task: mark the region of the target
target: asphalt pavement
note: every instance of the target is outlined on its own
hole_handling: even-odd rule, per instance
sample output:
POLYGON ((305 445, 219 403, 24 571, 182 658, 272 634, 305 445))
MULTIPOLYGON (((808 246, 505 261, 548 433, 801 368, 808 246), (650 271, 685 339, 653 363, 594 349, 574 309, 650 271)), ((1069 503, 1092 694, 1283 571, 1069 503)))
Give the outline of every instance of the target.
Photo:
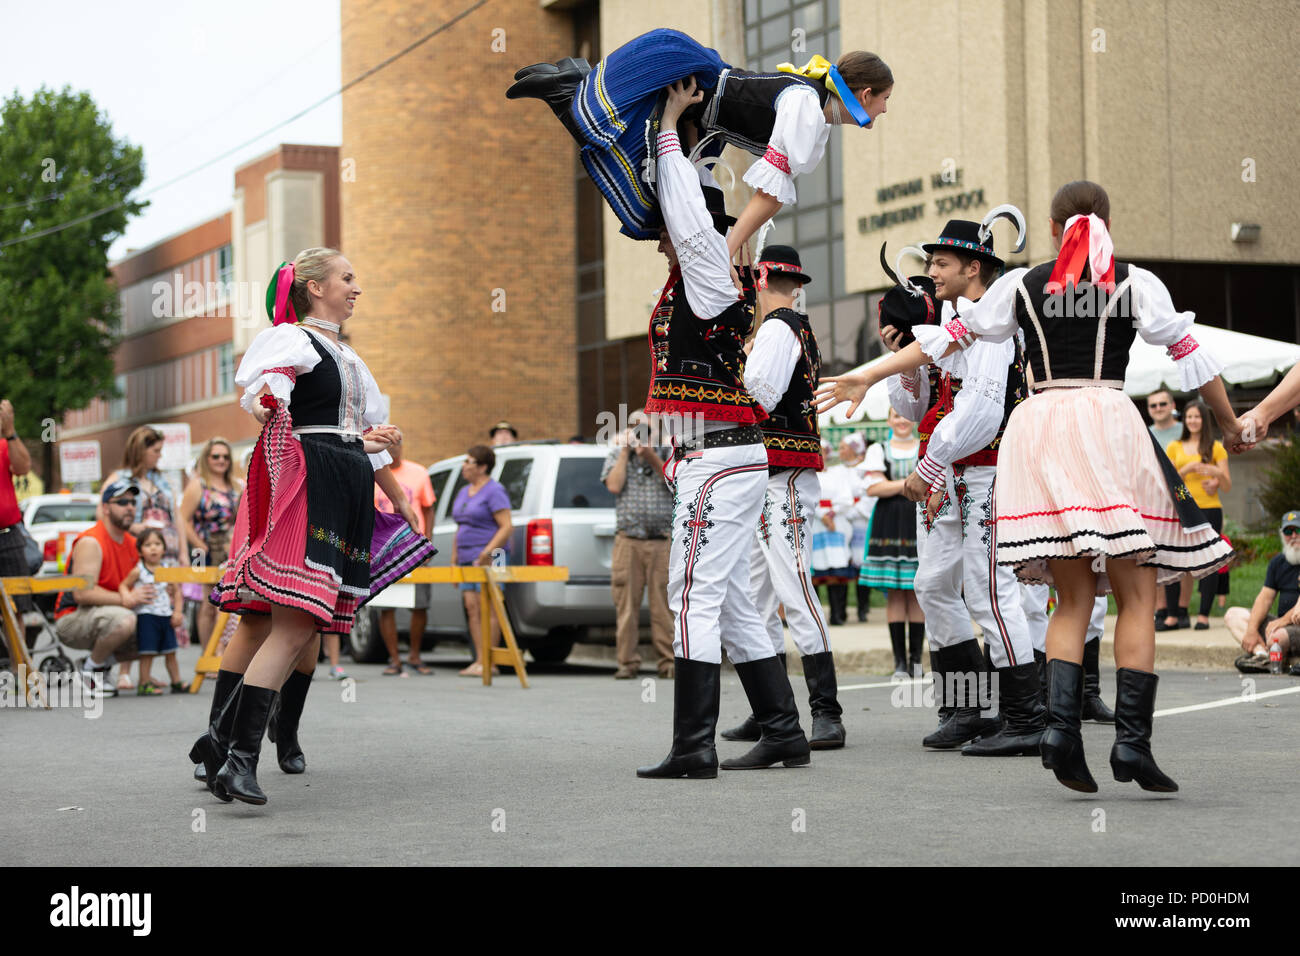
MULTIPOLYGON (((491 688, 455 675, 464 658, 438 654, 436 676, 381 677, 381 665, 352 665, 353 683, 327 681, 319 669, 300 729, 309 771, 300 777, 281 774, 268 744, 258 776, 271 801, 264 807, 220 803, 192 780, 186 752, 206 721, 212 684, 195 696, 107 699, 100 717, 88 720, 82 708, 0 708, 0 755, 5 771, 0 860, 7 865, 543 865, 802 864, 825 865, 1297 865, 1300 849, 1294 841, 1262 838, 1258 823, 1274 808, 1295 807, 1296 755, 1300 741, 1300 679, 1264 675, 1247 684, 1234 672, 1170 671, 1161 677, 1157 706, 1162 712, 1231 700, 1244 702, 1157 715, 1154 747, 1161 765, 1183 788, 1174 796, 1149 794, 1111 779, 1107 759, 1113 728, 1086 724, 1084 744, 1101 792, 1082 796, 1060 786, 1035 758, 979 759, 919 747, 935 716, 881 676, 841 676, 848 747, 814 754, 811 768, 721 773, 717 780, 639 780, 633 769, 664 757, 671 742, 672 684, 646 672, 639 681, 614 681, 609 665, 573 664, 532 668, 532 688, 522 689, 507 670, 491 688)), ((721 728, 740 721, 748 711, 734 671, 724 671, 721 728)), ((747 745, 719 740, 719 757, 734 755, 747 745)), ((805 689, 791 676, 807 729, 805 689)), ((1103 668, 1103 691, 1113 697, 1113 671, 1103 668)), ((180 652, 191 668, 197 651, 180 652)))

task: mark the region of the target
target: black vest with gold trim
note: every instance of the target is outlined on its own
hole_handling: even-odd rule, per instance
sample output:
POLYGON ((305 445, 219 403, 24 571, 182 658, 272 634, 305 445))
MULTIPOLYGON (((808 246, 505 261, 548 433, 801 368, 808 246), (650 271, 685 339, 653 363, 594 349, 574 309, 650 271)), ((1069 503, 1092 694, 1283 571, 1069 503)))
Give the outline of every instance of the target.
POLYGON ((650 321, 651 381, 645 408, 647 413, 670 414, 733 422, 737 425, 757 424, 768 417, 760 404, 751 397, 744 386, 744 341, 753 323, 753 307, 741 299, 713 318, 703 320, 692 313, 678 269, 674 269, 650 321))
POLYGON ((820 354, 818 344, 807 315, 784 307, 767 314, 765 321, 778 321, 790 328, 799 344, 801 353, 783 395, 761 426, 770 471, 792 468, 811 468, 820 472, 824 466, 820 444, 820 433, 814 393, 820 376, 820 354))

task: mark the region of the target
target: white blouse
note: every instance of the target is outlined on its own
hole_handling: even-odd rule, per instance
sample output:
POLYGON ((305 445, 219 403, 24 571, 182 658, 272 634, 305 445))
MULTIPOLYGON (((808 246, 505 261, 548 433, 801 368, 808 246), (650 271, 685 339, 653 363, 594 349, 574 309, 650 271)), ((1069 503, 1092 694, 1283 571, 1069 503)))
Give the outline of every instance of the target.
MULTIPOLYGON (((290 408, 293 382, 288 374, 272 370, 292 367, 298 375, 312 371, 321 360, 308 336, 315 334, 300 326, 284 323, 264 330, 255 338, 244 355, 235 376, 236 385, 245 389, 240 401, 241 406, 251 413, 258 407, 258 397, 264 385, 284 408, 290 408)), ((362 359, 349 346, 316 336, 339 364, 341 374, 354 373, 361 386, 357 407, 344 409, 345 418, 355 416, 364 428, 384 423, 384 404, 377 384, 362 359)), ((391 463, 392 459, 387 450, 369 456, 373 469, 377 470, 391 463)))
POLYGON ((952 411, 939 420, 927 444, 926 453, 917 466, 917 470, 932 488, 944 482, 947 471, 954 462, 980 450, 995 438, 1003 419, 1008 368, 1015 356, 1015 339, 998 342, 980 339, 966 353, 966 369, 952 411))
POLYGON ((802 350, 799 341, 786 323, 778 320, 762 323, 755 338, 754 346, 745 364, 744 382, 747 392, 769 412, 781 401, 789 385, 802 350))
POLYGON ((780 200, 784 204, 796 203, 794 178, 797 174, 814 171, 823 158, 829 135, 829 127, 816 91, 803 84, 788 86, 777 98, 775 119, 771 138, 764 156, 753 163, 743 178, 745 183, 780 200))
MULTIPOLYGON (((1205 384, 1222 371, 1222 364, 1207 352, 1188 332, 1196 317, 1194 312, 1178 312, 1166 287, 1153 273, 1135 266, 1129 266, 1132 291, 1131 302, 1138 321, 1138 334, 1149 344, 1166 347, 1180 374, 1180 391, 1191 391, 1205 384)), ((979 301, 959 310, 960 316, 941 326, 916 326, 913 331, 927 357, 941 355, 954 341, 964 349, 978 337, 999 341, 1011 338, 1019 328, 1014 307, 1015 299, 1029 270, 1023 267, 1009 271, 993 283, 979 301)))

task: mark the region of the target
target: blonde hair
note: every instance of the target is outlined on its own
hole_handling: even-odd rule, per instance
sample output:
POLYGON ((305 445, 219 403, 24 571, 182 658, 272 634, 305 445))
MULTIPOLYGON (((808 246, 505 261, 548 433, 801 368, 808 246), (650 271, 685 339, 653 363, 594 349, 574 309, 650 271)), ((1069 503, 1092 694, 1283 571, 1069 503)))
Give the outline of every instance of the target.
POLYGON ((233 450, 229 442, 222 437, 214 436, 207 441, 202 447, 197 460, 195 470, 196 475, 205 486, 212 485, 214 476, 209 464, 209 456, 213 448, 218 445, 225 447, 229 455, 229 466, 224 479, 233 489, 236 479, 243 477, 239 474, 241 470, 238 462, 233 455, 233 450))
POLYGON ((310 315, 314 304, 307 285, 310 280, 322 285, 332 274, 334 261, 343 255, 339 250, 326 247, 313 247, 300 252, 294 259, 294 280, 289 292, 290 300, 299 319, 310 315))

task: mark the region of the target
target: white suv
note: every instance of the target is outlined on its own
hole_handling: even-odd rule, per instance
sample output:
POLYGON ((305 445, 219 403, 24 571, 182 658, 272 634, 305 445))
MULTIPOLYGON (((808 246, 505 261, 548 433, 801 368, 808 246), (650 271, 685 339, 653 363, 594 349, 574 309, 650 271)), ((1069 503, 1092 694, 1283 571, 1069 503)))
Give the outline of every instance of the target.
POLYGON ((66 566, 67 553, 76 535, 92 527, 96 520, 98 495, 65 493, 33 496, 20 503, 24 524, 42 550, 43 561, 40 575, 59 575, 66 566))
MULTIPOLYGON (((506 605, 516 637, 537 661, 564 661, 576 641, 611 641, 617 621, 610 588, 615 524, 614 497, 599 478, 609 448, 590 444, 518 443, 494 447, 496 461, 492 476, 505 487, 510 497, 513 529, 508 563, 564 566, 569 569, 569 580, 505 586, 506 605)), ((437 500, 434 512, 435 565, 450 566, 456 525, 450 513, 457 492, 465 484, 460 474, 464 454, 435 463, 428 470, 437 500)), ((461 594, 455 585, 434 584, 425 641, 468 638, 461 594)), ((385 655, 375 619, 362 613, 350 638, 353 658, 364 661, 383 660, 385 655)), ((410 612, 398 610, 398 629, 406 631, 410 612)), ((649 627, 648 604, 643 600, 641 625, 649 627)))

